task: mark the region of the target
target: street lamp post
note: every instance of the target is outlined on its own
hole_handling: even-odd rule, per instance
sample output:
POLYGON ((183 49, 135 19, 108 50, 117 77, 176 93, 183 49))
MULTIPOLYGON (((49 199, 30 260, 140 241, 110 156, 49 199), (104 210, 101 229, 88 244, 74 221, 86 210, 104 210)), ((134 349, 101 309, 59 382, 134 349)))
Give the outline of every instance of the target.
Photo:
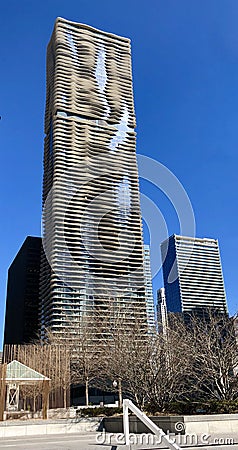
POLYGON ((118 381, 118 383, 115 379, 113 382, 113 387, 116 389, 118 385, 118 390, 119 404, 119 408, 123 407, 122 406, 123 399, 122 398, 122 386, 121 379, 119 376, 118 381))

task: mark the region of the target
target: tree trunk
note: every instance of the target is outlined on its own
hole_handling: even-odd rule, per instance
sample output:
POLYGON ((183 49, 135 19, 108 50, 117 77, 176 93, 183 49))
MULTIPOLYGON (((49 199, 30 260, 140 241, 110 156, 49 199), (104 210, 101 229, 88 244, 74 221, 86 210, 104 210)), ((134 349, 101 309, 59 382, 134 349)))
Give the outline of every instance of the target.
POLYGON ((118 382, 118 386, 119 402, 119 408, 121 408, 123 403, 122 394, 122 382, 121 378, 119 378, 118 382))
POLYGON ((67 390, 68 389, 64 388, 63 393, 63 404, 65 410, 67 407, 67 390))
POLYGON ((85 391, 86 401, 86 406, 89 406, 89 380, 87 376, 86 379, 85 391))
POLYGON ((6 370, 7 366, 6 364, 2 364, 0 367, 0 388, 1 386, 0 393, 0 421, 3 421, 4 416, 5 402, 6 380, 5 382, 6 374, 6 370))
POLYGON ((33 415, 36 411, 36 393, 34 393, 33 400, 33 415))

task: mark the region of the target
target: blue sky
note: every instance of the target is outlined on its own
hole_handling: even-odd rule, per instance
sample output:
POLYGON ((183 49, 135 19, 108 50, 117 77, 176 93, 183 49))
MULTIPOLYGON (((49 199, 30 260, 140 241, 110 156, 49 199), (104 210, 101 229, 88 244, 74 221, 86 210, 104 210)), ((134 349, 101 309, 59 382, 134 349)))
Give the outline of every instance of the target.
MULTIPOLYGON (((238 134, 238 6, 237 0, 147 0, 94 1, 51 0, 47 2, 11 1, 1 3, 0 26, 1 47, 0 100, 1 184, 1 191, 0 326, 0 341, 4 315, 7 269, 26 236, 40 234, 43 143, 43 123, 45 96, 45 68, 46 48, 56 16, 61 16, 67 19, 88 24, 100 29, 132 38, 132 49, 135 101, 137 120, 137 151, 160 161, 176 175, 188 193, 194 209, 198 236, 219 238, 229 310, 233 314, 238 308, 237 294, 238 214, 237 192, 238 134)), ((170 234, 179 232, 178 220, 172 206, 166 196, 146 182, 141 182, 141 190, 157 203, 166 221, 170 234)), ((154 282, 154 290, 162 285, 161 277, 159 274, 154 282)))

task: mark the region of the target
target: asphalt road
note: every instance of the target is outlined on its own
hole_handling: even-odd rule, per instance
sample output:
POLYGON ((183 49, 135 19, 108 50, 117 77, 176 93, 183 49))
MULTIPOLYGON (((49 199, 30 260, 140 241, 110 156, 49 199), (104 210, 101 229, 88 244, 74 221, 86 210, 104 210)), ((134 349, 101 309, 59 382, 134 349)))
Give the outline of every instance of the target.
POLYGON ((111 450, 111 446, 106 445, 97 445, 96 440, 96 433, 85 434, 79 433, 81 434, 55 435, 43 435, 39 436, 17 437, 12 437, 0 439, 0 449, 3 450, 19 449, 24 450, 80 450, 111 450))

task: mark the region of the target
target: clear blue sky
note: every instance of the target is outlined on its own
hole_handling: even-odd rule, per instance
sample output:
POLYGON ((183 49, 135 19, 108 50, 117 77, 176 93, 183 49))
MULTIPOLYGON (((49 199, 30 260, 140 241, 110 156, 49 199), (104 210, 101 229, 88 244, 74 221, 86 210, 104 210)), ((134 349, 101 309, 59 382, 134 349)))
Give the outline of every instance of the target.
MULTIPOLYGON (((237 221, 238 217, 237 186, 238 140, 238 0, 123 0, 117 1, 97 0, 51 0, 47 2, 10 0, 1 4, 0 25, 1 44, 0 103, 1 174, 0 178, 1 188, 0 303, 0 341, 4 315, 7 269, 26 236, 40 234, 43 143, 43 123, 45 96, 45 66, 46 48, 56 16, 61 16, 70 20, 88 24, 103 30, 131 38, 132 42, 134 85, 138 137, 137 150, 161 162, 174 172, 185 188, 193 205, 199 237, 213 237, 219 239, 230 314, 237 310, 238 283, 237 278, 238 231, 237 221)), ((168 226, 170 234, 179 233, 178 222, 169 201, 146 182, 141 187, 160 207, 168 226)), ((161 277, 157 276, 153 288, 161 287, 161 277)))

